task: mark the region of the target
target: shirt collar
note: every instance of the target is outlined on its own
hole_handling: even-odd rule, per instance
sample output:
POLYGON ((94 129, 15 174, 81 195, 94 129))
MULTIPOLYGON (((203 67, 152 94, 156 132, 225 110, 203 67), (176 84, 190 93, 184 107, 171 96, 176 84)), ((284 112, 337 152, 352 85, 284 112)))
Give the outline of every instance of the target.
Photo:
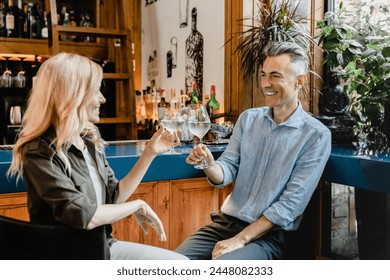
MULTIPOLYGON (((294 128, 298 128, 302 125, 303 121, 304 111, 302 105, 300 101, 298 101, 298 106, 297 108, 291 116, 284 122, 278 125, 279 126, 286 126, 294 128)), ((265 115, 270 121, 274 122, 273 120, 272 109, 273 108, 269 107, 266 114, 265 115)))

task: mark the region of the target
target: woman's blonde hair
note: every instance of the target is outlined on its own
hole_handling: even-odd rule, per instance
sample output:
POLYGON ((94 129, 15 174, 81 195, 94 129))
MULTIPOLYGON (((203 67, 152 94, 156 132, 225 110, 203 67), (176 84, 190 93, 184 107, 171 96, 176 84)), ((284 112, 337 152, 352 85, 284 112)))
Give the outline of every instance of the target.
POLYGON ((71 171, 70 164, 66 155, 68 150, 76 138, 81 135, 83 136, 91 135, 97 145, 99 151, 103 153, 104 147, 104 142, 100 137, 97 127, 89 122, 88 113, 86 109, 92 98, 100 89, 103 73, 101 66, 85 57, 74 53, 60 53, 51 57, 42 64, 33 82, 33 89, 31 90, 26 109, 22 122, 22 128, 19 134, 13 150, 13 159, 7 174, 12 175, 18 174, 18 180, 22 177, 23 172, 22 149, 25 144, 39 137, 52 126, 55 132, 55 137, 52 142, 55 152, 64 162, 68 170, 71 171))

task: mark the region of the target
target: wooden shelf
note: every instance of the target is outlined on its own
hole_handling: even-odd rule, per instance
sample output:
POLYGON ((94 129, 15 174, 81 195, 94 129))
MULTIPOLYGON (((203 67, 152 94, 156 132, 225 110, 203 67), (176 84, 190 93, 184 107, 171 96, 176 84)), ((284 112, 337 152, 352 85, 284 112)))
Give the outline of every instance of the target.
MULTIPOLYGON (((27 54, 40 56, 39 55, 49 56, 48 40, 36 39, 8 38, 0 37, 0 53, 27 54)), ((77 49, 78 53, 85 56, 100 59, 106 59, 108 56, 107 44, 105 43, 76 42, 67 41, 63 41, 60 47, 60 51, 71 52, 77 49)))
POLYGON ((131 78, 130 74, 124 73, 104 73, 103 75, 104 79, 121 80, 126 80, 131 79, 131 78))
POLYGON ((98 124, 130 124, 135 122, 135 119, 132 117, 121 118, 117 117, 119 118, 101 118, 98 124))
POLYGON ((104 28, 95 28, 79 27, 75 27, 58 25, 57 27, 58 33, 63 34, 74 34, 87 35, 100 37, 109 38, 123 37, 128 36, 128 32, 125 30, 114 29, 104 28))

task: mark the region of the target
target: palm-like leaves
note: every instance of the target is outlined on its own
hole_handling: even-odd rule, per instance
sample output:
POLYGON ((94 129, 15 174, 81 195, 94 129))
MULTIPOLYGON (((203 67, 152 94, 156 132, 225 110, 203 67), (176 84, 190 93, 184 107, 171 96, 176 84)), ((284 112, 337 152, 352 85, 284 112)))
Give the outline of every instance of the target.
POLYGON ((269 42, 273 41, 277 42, 282 41, 288 41, 297 43, 308 50, 309 42, 316 43, 313 37, 310 36, 305 26, 307 19, 302 16, 297 14, 297 9, 299 1, 294 5, 290 0, 275 1, 265 0, 259 0, 257 6, 259 13, 253 17, 243 19, 242 22, 250 20, 254 24, 243 24, 245 30, 239 34, 240 41, 236 50, 242 57, 241 68, 244 74, 257 74, 263 63, 265 58, 263 54, 263 50, 269 42))

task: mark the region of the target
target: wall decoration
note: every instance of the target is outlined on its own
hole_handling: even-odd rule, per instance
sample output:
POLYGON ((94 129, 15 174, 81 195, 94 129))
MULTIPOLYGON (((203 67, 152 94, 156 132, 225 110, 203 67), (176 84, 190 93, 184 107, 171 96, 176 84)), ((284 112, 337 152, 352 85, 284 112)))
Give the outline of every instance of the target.
POLYGON ((145 7, 153 4, 159 0, 145 0, 145 7))
POLYGON ((149 83, 155 83, 156 80, 159 76, 159 64, 158 62, 157 51, 155 50, 154 49, 153 56, 149 56, 149 61, 147 67, 147 75, 149 83))
POLYGON ((191 92, 193 82, 195 81, 198 87, 199 92, 198 93, 199 100, 202 100, 203 92, 203 59, 204 41, 203 36, 197 29, 197 9, 195 6, 192 10, 192 27, 190 35, 187 38, 185 46, 186 53, 185 62, 185 84, 187 92, 191 92))
POLYGON ((179 15, 180 25, 179 23, 180 28, 184 28, 187 27, 188 23, 188 16, 189 4, 189 0, 179 0, 179 15))
POLYGON ((177 37, 172 37, 170 41, 170 49, 172 53, 172 68, 176 68, 177 60, 177 50, 178 42, 177 37))
POLYGON ((171 50, 170 49, 167 53, 166 60, 167 58, 167 77, 170 78, 172 77, 173 59, 173 55, 171 50))
POLYGON ((158 88, 164 88, 169 100, 172 88, 178 93, 192 88, 192 82, 196 76, 199 89, 203 94, 209 90, 212 84, 218 89, 217 98, 221 104, 221 112, 223 112, 224 96, 224 72, 225 38, 224 27, 225 21, 224 16, 225 0, 181 0, 167 1, 158 1, 151 5, 146 6, 142 5, 142 40, 142 59, 141 68, 142 90, 151 85, 150 73, 154 73, 155 81, 154 85, 158 88), (195 6, 197 12, 196 29, 203 38, 203 50, 190 39, 187 49, 197 53, 194 58, 194 53, 189 52, 191 60, 202 61, 196 64, 187 60, 188 68, 192 76, 186 74, 186 44, 187 39, 192 32, 191 11, 195 6), (188 10, 188 22, 186 27, 180 27, 180 11, 183 4, 188 10), (155 68, 149 65, 155 51, 158 59, 154 66, 158 67, 158 71, 148 71, 155 68), (186 75, 189 82, 186 86, 186 75), (195 76, 195 72, 202 73, 195 76))

